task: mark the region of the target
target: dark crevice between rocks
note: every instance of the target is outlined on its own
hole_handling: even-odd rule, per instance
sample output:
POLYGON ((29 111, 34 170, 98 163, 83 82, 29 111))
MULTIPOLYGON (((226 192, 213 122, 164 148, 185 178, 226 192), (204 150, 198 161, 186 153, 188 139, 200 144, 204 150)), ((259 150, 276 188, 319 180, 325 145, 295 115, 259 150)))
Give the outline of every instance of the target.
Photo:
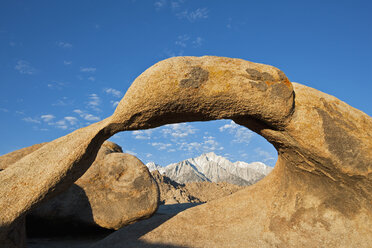
POLYGON ((62 221, 57 222, 54 220, 49 220, 37 218, 29 215, 26 218, 26 232, 27 238, 57 237, 66 237, 64 236, 77 237, 87 235, 108 235, 115 231, 113 230, 107 229, 96 226, 86 225, 79 223, 75 223, 67 222, 63 223, 62 221))

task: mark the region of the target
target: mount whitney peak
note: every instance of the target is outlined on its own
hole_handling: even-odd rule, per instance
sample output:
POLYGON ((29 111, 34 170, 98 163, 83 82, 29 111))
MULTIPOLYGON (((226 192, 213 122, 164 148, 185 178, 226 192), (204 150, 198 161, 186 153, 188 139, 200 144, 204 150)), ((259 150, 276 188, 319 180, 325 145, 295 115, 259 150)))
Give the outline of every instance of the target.
POLYGON ((146 164, 150 171, 158 170, 162 174, 177 182, 182 184, 190 182, 200 182, 204 181, 211 182, 225 182, 238 185, 251 185, 263 178, 273 169, 261 162, 248 163, 240 161, 234 162, 234 163, 223 157, 217 155, 213 152, 203 154, 195 158, 190 158, 177 163, 170 164, 164 167, 161 166, 152 162, 146 164))

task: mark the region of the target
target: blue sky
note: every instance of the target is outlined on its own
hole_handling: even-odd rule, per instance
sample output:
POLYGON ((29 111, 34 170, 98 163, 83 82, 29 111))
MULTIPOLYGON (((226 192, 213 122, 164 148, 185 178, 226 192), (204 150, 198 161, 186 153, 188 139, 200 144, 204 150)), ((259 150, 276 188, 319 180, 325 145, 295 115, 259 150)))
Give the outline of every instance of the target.
MULTIPOLYGON (((34 144, 52 140, 111 115, 115 106, 138 75, 156 62, 174 56, 192 56, 213 55, 240 58, 251 61, 273 65, 283 70, 291 81, 301 83, 333 95, 368 114, 372 115, 372 36, 371 1, 219 1, 164 0, 144 1, 38 1, 1 0, 0 5, 0 138, 0 155, 34 144)), ((246 129, 236 125, 229 120, 189 123, 165 126, 153 130, 121 133, 110 139, 122 146, 124 150, 135 154, 144 162, 154 161, 164 165, 211 151, 235 161, 261 161, 274 166, 276 159, 276 151, 267 141, 246 129)))

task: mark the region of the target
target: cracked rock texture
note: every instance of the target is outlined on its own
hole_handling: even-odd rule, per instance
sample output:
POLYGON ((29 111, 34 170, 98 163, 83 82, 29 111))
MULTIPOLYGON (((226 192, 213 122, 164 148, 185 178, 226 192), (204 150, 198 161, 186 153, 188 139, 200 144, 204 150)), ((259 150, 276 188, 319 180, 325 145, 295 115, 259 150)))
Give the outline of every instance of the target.
POLYGON ((151 128, 170 123, 219 119, 231 119, 265 137, 278 150, 278 161, 272 173, 256 184, 231 195, 187 210, 160 224, 128 239, 120 239, 120 230, 98 243, 94 247, 129 247, 165 245, 169 247, 246 247, 248 243, 252 247, 372 247, 372 136, 372 119, 364 113, 329 95, 299 84, 292 84, 280 70, 271 66, 249 62, 239 59, 206 56, 202 57, 177 57, 162 61, 149 68, 135 80, 111 117, 51 142, 18 161, 11 167, 0 172, 0 209, 8 209, 0 214, 0 239, 15 243, 14 227, 16 223, 37 204, 66 188, 79 178, 90 165, 103 141, 115 133, 121 131, 151 128))

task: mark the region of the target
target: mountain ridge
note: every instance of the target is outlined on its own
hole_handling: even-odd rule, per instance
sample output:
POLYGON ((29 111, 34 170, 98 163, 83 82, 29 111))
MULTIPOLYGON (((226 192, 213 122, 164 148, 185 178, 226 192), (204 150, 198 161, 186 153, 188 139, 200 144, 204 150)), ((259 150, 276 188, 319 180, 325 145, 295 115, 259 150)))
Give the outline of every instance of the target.
POLYGON ((213 152, 205 153, 197 157, 184 160, 177 163, 173 163, 163 167, 153 162, 147 163, 146 165, 150 171, 158 170, 160 174, 165 175, 175 182, 182 184, 190 182, 225 182, 237 185, 250 185, 255 183, 260 180, 268 174, 273 169, 261 162, 248 163, 241 161, 232 162, 222 156, 217 155, 213 152))

